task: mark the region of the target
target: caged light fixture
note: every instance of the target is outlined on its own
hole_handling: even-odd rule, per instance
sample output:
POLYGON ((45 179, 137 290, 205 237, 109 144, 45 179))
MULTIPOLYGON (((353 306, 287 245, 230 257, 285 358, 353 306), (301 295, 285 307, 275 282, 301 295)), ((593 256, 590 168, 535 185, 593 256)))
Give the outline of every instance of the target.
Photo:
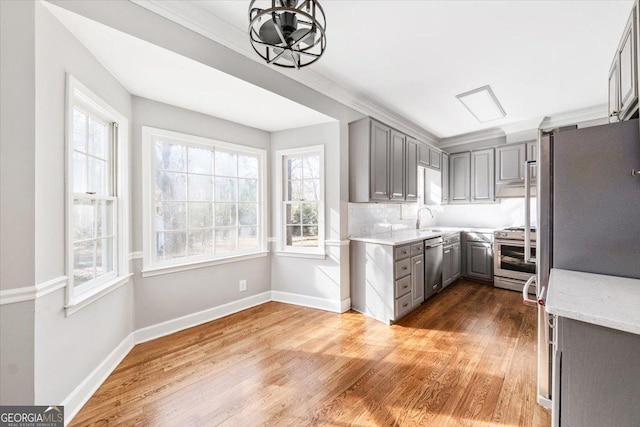
POLYGON ((253 48, 267 63, 283 67, 297 69, 312 64, 320 58, 326 49, 326 20, 324 12, 317 0, 252 0, 249 7, 249 30, 250 40, 253 48))

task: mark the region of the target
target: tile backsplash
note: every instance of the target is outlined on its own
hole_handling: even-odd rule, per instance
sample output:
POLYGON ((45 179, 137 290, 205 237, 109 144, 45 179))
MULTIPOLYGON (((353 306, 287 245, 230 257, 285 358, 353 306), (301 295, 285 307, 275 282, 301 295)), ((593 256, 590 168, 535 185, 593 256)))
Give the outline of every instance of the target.
MULTIPOLYGON (((416 222, 416 215, 418 208, 418 203, 396 204, 372 203, 349 203, 349 234, 353 236, 379 233, 387 231, 411 228, 415 228, 416 222)), ((438 212, 442 208, 434 206, 430 208, 435 218, 431 218, 428 212, 425 211, 421 212, 421 224, 424 226, 435 225, 438 212)))
MULTIPOLYGON (((421 226, 444 226, 463 227, 500 228, 511 226, 522 226, 524 222, 524 199, 506 199, 497 203, 483 204, 463 204, 459 205, 429 206, 435 218, 431 218, 426 210, 421 212, 421 226)), ((366 235, 415 227, 418 203, 396 204, 372 203, 349 203, 349 234, 353 236, 366 235)), ((535 198, 532 202, 531 213, 532 225, 536 223, 535 198)))

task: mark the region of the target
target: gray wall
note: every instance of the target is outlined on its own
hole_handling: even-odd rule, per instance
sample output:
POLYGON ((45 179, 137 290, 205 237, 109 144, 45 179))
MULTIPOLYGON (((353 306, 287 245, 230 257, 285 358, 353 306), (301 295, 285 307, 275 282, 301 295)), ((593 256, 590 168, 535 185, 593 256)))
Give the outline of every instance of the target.
MULTIPOLYGON (((36 221, 35 225, 36 247, 36 282, 40 283, 65 275, 65 244, 65 73, 70 73, 124 116, 131 119, 130 96, 128 92, 56 18, 40 3, 36 1, 36 53, 35 57, 36 83, 36 192, 36 221)), ((132 298, 131 282, 68 317, 64 309, 64 288, 36 300, 34 328, 35 400, 37 404, 59 403, 94 370, 133 329, 132 298)))
MULTIPOLYGON (((279 184, 275 164, 277 150, 317 145, 325 145, 325 239, 336 242, 341 240, 341 186, 339 169, 341 163, 340 122, 335 122, 301 128, 271 133, 271 148, 272 180, 274 186, 279 184)), ((327 248, 329 255, 325 260, 297 258, 273 255, 271 281, 273 290, 337 301, 341 301, 340 247, 331 246, 327 248)), ((278 229, 275 211, 279 206, 280 201, 274 199, 272 205, 272 228, 274 235, 278 229)))
MULTIPOLYGON (((0 290, 4 290, 31 286, 35 285, 35 241, 33 237, 35 218, 35 18, 35 5, 31 2, 0 1, 0 211, 0 290)), ((32 403, 34 395, 33 370, 33 301, 0 306, 0 403, 5 404, 32 403)))
MULTIPOLYGON (((142 259, 135 260, 135 327, 141 328, 214 307, 243 298, 265 292, 270 290, 270 257, 266 257, 144 278, 140 274, 142 259), (240 293, 238 289, 238 282, 242 279, 247 279, 248 291, 240 293)), ((134 251, 142 251, 142 177, 141 126, 149 126, 269 150, 270 134, 264 131, 139 97, 133 97, 132 154, 131 158, 132 170, 132 198, 134 251)), ((265 198, 271 198, 269 192, 265 198)))

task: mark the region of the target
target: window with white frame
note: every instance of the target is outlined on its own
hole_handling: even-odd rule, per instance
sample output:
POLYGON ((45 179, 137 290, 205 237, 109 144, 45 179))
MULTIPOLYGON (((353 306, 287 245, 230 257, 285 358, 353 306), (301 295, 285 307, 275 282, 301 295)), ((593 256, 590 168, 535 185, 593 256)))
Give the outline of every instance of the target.
POLYGON ((278 198, 280 204, 279 211, 279 230, 278 244, 280 253, 303 254, 312 254, 324 256, 324 145, 284 150, 280 150, 276 153, 279 179, 278 198))
POLYGON ((144 173, 147 180, 145 185, 145 269, 152 269, 198 263, 264 252, 264 220, 263 187, 265 180, 265 151, 257 149, 169 131, 143 127, 143 138, 145 161, 144 173))
POLYGON ((67 231, 67 248, 69 285, 67 295, 67 306, 72 306, 128 278, 128 266, 126 261, 128 254, 126 191, 126 170, 128 146, 127 120, 73 77, 68 75, 67 80, 67 151, 68 155, 67 166, 67 231))

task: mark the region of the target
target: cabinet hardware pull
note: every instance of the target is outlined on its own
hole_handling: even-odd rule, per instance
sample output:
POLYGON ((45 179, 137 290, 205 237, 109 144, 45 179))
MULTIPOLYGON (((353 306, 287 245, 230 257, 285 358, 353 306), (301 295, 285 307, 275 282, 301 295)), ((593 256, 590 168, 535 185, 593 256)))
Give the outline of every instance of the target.
POLYGON ((404 303, 403 306, 403 307, 407 307, 408 305, 408 303, 404 303))
POLYGON ((640 169, 634 169, 631 171, 631 175, 636 177, 640 177, 640 169))

